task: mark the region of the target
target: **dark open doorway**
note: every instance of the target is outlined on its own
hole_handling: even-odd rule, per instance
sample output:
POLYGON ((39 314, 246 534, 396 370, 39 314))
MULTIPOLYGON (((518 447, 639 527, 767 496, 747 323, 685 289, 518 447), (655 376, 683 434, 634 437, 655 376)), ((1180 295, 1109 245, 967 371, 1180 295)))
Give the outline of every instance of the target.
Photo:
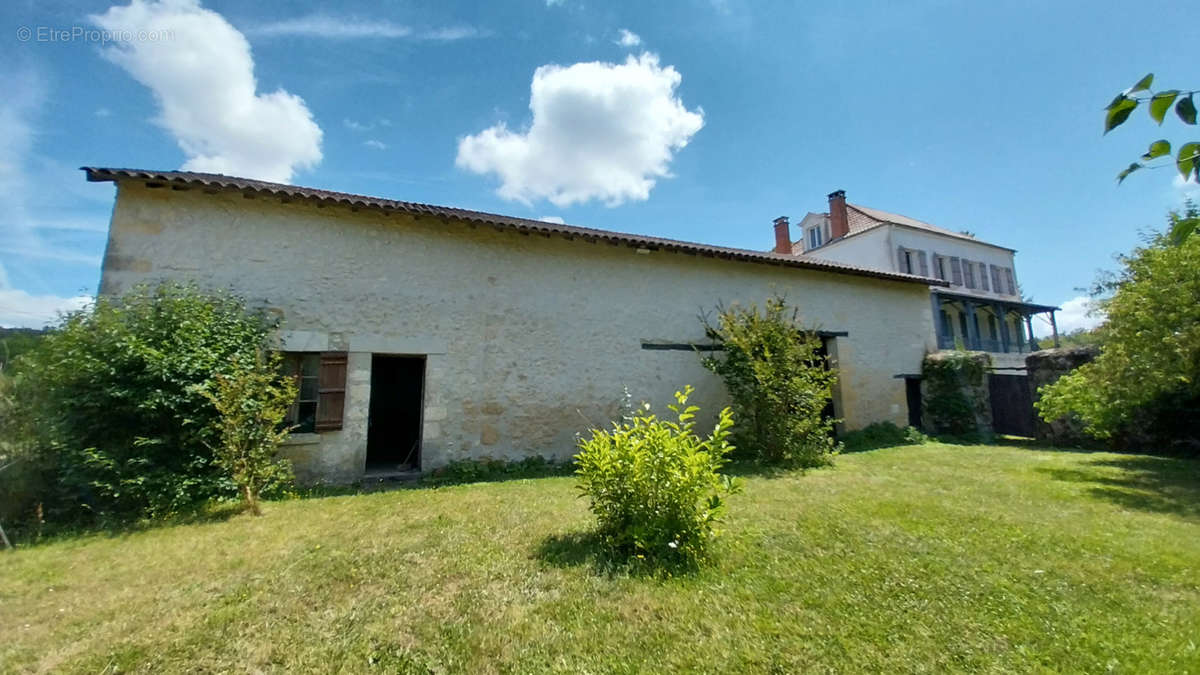
POLYGON ((405 471, 419 469, 425 363, 425 357, 373 355, 372 361, 366 465, 368 470, 385 471, 405 471))
POLYGON ((914 376, 905 376, 906 392, 906 396, 908 411, 908 425, 917 429, 922 429, 923 407, 923 400, 921 390, 921 381, 920 377, 914 376))
MULTIPOLYGON (((831 370, 833 366, 830 360, 830 344, 834 338, 821 336, 820 345, 816 352, 825 370, 831 370)), ((825 421, 835 417, 835 408, 832 396, 827 400, 822 412, 822 417, 825 421)), ((836 439, 838 435, 836 426, 831 429, 831 435, 836 439)))

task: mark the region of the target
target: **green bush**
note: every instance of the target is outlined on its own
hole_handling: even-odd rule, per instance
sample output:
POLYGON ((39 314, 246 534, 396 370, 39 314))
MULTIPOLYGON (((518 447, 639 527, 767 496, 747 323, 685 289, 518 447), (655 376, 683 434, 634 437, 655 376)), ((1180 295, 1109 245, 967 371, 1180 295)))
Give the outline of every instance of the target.
POLYGON ((250 364, 235 356, 229 373, 216 373, 210 386, 200 386, 201 393, 212 402, 219 415, 215 423, 220 436, 214 451, 216 463, 237 485, 247 510, 256 515, 261 515, 259 501, 261 493, 289 485, 295 480, 290 462, 277 457, 278 448, 293 427, 284 426, 285 418, 298 393, 295 379, 282 375, 282 357, 277 353, 259 356, 250 364))
POLYGON ((1200 456, 1200 227, 1200 211, 1190 202, 1183 213, 1170 213, 1168 231, 1150 236, 1144 245, 1119 258, 1123 268, 1116 274, 1101 278, 1092 289, 1108 319, 1097 331, 1100 352, 1096 359, 1041 388, 1037 409, 1047 422, 1072 414, 1084 424, 1084 431, 1117 447, 1200 456))
POLYGON ((844 452, 858 452, 894 446, 923 444, 929 442, 930 438, 919 430, 911 426, 900 427, 891 422, 877 422, 860 429, 842 435, 842 441, 844 448, 844 452))
POLYGON ((712 434, 703 440, 694 431, 696 407, 686 405, 693 388, 689 386, 675 395, 676 404, 668 407, 677 415, 677 421, 660 420, 646 404, 609 430, 592 429, 590 438, 581 439, 576 459, 579 488, 590 500, 590 507, 598 520, 601 539, 616 554, 657 563, 690 564, 705 558, 726 504, 719 494, 736 489, 735 483, 719 472, 732 448, 727 438, 733 422, 731 410, 724 409, 712 434))
POLYGON ((38 498, 45 490, 45 476, 21 423, 13 379, 0 370, 0 525, 4 525, 9 535, 14 536, 21 531, 20 525, 24 523, 36 530, 41 518, 34 510, 38 498))
POLYGON ((832 430, 837 420, 824 415, 838 377, 819 353, 821 342, 816 333, 799 326, 795 309, 789 312, 783 299, 775 296, 767 301, 765 312, 760 313, 757 307, 718 309, 717 325, 705 324, 706 333, 722 350, 722 355, 704 359, 704 365, 723 379, 731 397, 738 422, 734 429, 734 444, 749 456, 766 463, 805 467, 829 464, 837 449, 832 430))
MULTIPOLYGON (((202 394, 217 373, 229 372, 234 358, 249 362, 266 349, 271 327, 263 316, 248 313, 241 300, 224 293, 207 294, 193 287, 166 282, 156 287, 140 287, 119 298, 100 297, 92 308, 71 313, 45 335, 35 349, 14 360, 13 413, 4 419, 7 433, 12 432, 32 467, 36 467, 41 487, 35 501, 43 505, 47 520, 57 521, 164 516, 215 497, 233 497, 237 490, 227 474, 217 465, 211 448, 218 444, 218 412, 202 394)), ((26 517, 34 504, 26 503, 21 510, 26 517)))

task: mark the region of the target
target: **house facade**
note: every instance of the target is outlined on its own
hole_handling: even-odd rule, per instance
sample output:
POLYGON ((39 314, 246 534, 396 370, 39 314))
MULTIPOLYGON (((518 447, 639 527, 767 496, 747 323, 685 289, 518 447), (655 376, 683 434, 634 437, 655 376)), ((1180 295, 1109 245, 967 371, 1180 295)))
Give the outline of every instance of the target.
POLYGON ((935 345, 940 349, 962 348, 990 352, 995 367, 1023 371, 1025 354, 1038 348, 1032 329, 1033 318, 1041 313, 1049 317, 1056 345, 1055 307, 1023 301, 1017 281, 1014 250, 904 216, 846 202, 844 190, 829 194, 829 212, 807 214, 799 224, 800 240, 792 241, 787 220, 777 221, 776 251, 784 251, 800 257, 833 261, 937 279, 949 286, 930 286, 930 295, 935 345))
POLYGON ((918 371, 924 354, 933 348, 930 279, 806 257, 726 248, 206 174, 87 168, 88 180, 116 183, 116 196, 99 292, 117 295, 134 285, 170 279, 230 290, 283 320, 278 342, 301 389, 292 417, 300 427, 284 448, 304 481, 348 482, 375 471, 429 470, 459 459, 518 459, 535 454, 564 460, 575 453, 575 434, 615 419, 624 391, 661 409, 684 384, 696 386, 695 401, 710 419, 729 401, 722 382, 702 367, 695 345, 707 344, 698 315, 723 303, 761 304, 774 293, 783 294, 820 333, 841 379, 832 404, 847 430, 879 421, 907 422, 906 386, 896 375, 918 371))

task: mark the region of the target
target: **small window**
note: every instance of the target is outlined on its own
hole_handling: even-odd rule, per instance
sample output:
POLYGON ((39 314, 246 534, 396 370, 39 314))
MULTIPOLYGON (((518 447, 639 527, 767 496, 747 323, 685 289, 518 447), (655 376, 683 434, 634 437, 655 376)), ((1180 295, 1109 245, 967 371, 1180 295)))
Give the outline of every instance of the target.
POLYGON ((946 268, 947 262, 944 256, 934 256, 934 271, 936 278, 943 281, 947 280, 946 268))
POLYGON ((318 384, 320 365, 320 353, 286 353, 284 357, 284 372, 297 380, 298 394, 296 402, 292 405, 287 418, 287 424, 297 426, 293 431, 297 433, 314 433, 319 395, 318 384))
POLYGON ((809 248, 812 249, 819 247, 823 244, 822 232, 820 227, 814 227, 809 230, 809 248))

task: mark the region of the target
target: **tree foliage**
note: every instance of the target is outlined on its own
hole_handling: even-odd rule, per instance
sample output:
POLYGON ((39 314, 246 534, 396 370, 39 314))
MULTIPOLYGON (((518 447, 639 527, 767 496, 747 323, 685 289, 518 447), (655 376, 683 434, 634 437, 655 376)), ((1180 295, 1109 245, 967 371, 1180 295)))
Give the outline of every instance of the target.
POLYGON ((0 371, 10 362, 22 354, 35 348, 44 332, 44 330, 24 328, 0 328, 0 371))
POLYGON ((601 537, 607 546, 618 554, 657 563, 694 563, 706 557, 716 526, 726 506, 720 493, 736 490, 736 484, 719 472, 732 448, 727 438, 734 419, 729 408, 722 410, 712 435, 702 439, 695 432, 695 416, 700 408, 686 405, 693 388, 689 386, 675 394, 676 403, 668 407, 677 417, 676 422, 657 418, 647 403, 631 411, 622 422, 614 423, 612 430, 593 429, 589 438, 581 440, 576 458, 579 490, 590 499, 591 509, 598 519, 601 537))
POLYGON ((270 325, 262 316, 248 313, 242 301, 225 293, 204 293, 194 287, 168 283, 153 287, 139 287, 121 298, 100 297, 92 308, 68 314, 44 336, 37 348, 14 361, 13 409, 4 421, 6 434, 17 439, 43 480, 38 499, 45 504, 47 518, 68 519, 90 516, 122 518, 165 515, 214 497, 234 495, 234 485, 217 464, 211 449, 218 439, 218 412, 202 392, 217 374, 230 372, 235 359, 248 363, 267 348, 270 325))
POLYGON ((216 373, 209 385, 201 388, 201 392, 210 400, 219 414, 216 424, 220 439, 214 450, 215 461, 232 479, 237 486, 248 511, 261 516, 259 497, 265 488, 292 482, 292 472, 290 463, 277 457, 278 447, 287 437, 291 429, 283 424, 289 409, 298 394, 295 380, 281 375, 281 357, 277 352, 266 355, 260 353, 253 362, 247 363, 235 356, 229 373, 216 373))
POLYGON ((704 359, 705 367, 722 377, 731 397, 738 424, 734 428, 734 444, 759 461, 803 467, 811 467, 829 463, 837 448, 832 433, 836 420, 824 414, 838 376, 820 353, 821 341, 815 332, 800 325, 797 310, 790 310, 782 297, 768 298, 764 312, 753 305, 746 308, 718 308, 716 325, 705 322, 707 336, 723 348, 720 355, 704 359))
POLYGON ((1117 274, 1100 278, 1092 293, 1112 295, 1100 301, 1108 320, 1098 331, 1100 352, 1097 358, 1042 389, 1038 409, 1047 422, 1072 413, 1079 418, 1089 434, 1121 444, 1153 449, 1195 452, 1200 442, 1200 235, 1194 233, 1200 214, 1190 202, 1184 212, 1170 214, 1168 231, 1150 236, 1144 245, 1119 258, 1122 268, 1117 274), (1187 237, 1176 238, 1176 232, 1191 231, 1187 237))
MULTIPOLYGON (((1154 75, 1148 74, 1131 87, 1118 94, 1106 108, 1104 128, 1105 134, 1127 121, 1133 112, 1140 104, 1145 103, 1152 120, 1161 126, 1168 112, 1173 107, 1177 118, 1186 125, 1197 125, 1196 91, 1183 91, 1174 89, 1151 91, 1154 75)), ((1185 181, 1193 177, 1200 182, 1200 142, 1187 142, 1179 145, 1174 161, 1177 169, 1185 181)), ((1141 157, 1142 162, 1134 162, 1118 174, 1118 182, 1123 182, 1130 174, 1147 166, 1144 162, 1149 162, 1160 157, 1169 157, 1172 151, 1172 144, 1166 139, 1159 139, 1150 143, 1146 152, 1141 157)))
POLYGON ((1095 328, 1079 328, 1068 332, 1060 334, 1060 346, 1065 348, 1098 346, 1100 341, 1099 329, 1095 328))

